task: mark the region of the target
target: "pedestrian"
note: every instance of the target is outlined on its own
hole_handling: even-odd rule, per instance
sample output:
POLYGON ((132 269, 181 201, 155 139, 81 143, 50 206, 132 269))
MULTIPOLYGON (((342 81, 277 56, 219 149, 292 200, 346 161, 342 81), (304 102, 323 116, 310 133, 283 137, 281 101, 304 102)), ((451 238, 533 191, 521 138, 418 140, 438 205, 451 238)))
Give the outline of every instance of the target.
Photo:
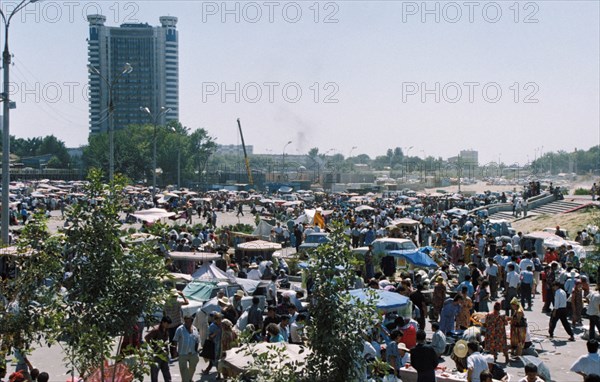
POLYGON ((426 335, 424 330, 419 330, 416 336, 417 340, 417 344, 410 352, 411 366, 417 370, 417 382, 428 382, 435 381, 435 369, 439 363, 437 355, 434 349, 429 345, 425 345, 426 335))
POLYGON ((495 302, 492 312, 487 314, 484 326, 486 327, 485 346, 485 350, 493 355, 495 363, 497 360, 497 352, 503 352, 506 363, 509 359, 506 332, 505 327, 507 323, 506 318, 500 314, 501 308, 501 302, 495 302))
POLYGON ((582 283, 579 279, 575 282, 575 286, 571 295, 572 319, 572 326, 578 325, 582 325, 582 321, 583 299, 583 294, 582 283))
POLYGON ((550 339, 554 339, 554 331, 556 327, 557 322, 560 320, 565 330, 569 336, 569 341, 575 341, 574 335, 570 325, 567 319, 567 301, 566 292, 560 287, 560 283, 557 281, 555 281, 552 286, 554 293, 554 308, 551 315, 549 326, 549 335, 550 339))
POLYGON ((498 272, 499 270, 497 265, 493 258, 488 258, 488 265, 486 269, 486 273, 488 278, 489 285, 491 297, 492 301, 498 298, 498 272))
POLYGON ((511 317, 511 328, 510 336, 511 348, 511 354, 518 357, 522 355, 522 351, 525 343, 527 330, 527 321, 522 307, 517 298, 515 296, 510 302, 513 313, 511 317))
POLYGON ((192 325, 193 321, 193 316, 186 314, 184 317, 184 323, 177 328, 173 340, 173 345, 177 347, 179 370, 180 370, 182 382, 192 382, 196 367, 199 361, 198 350, 200 337, 197 328, 192 325))
POLYGON ((515 264, 509 263, 507 267, 506 282, 507 290, 505 296, 505 303, 506 315, 510 317, 511 313, 510 309, 511 307, 510 302, 513 298, 517 297, 517 292, 520 281, 520 276, 515 270, 515 264))
POLYGON ((446 299, 446 294, 447 290, 444 279, 441 275, 436 278, 436 284, 433 291, 432 296, 432 318, 437 320, 442 310, 444 303, 446 299))
POLYGON ((444 333, 440 330, 440 326, 438 322, 432 322, 431 326, 433 332, 431 341, 431 345, 434 349, 439 358, 445 353, 446 347, 446 337, 444 333))
POLYGON ((203 370, 202 374, 207 376, 214 365, 218 369, 218 360, 220 356, 221 350, 221 342, 222 330, 221 326, 223 318, 223 315, 219 313, 215 313, 213 320, 209 327, 208 337, 203 347, 201 355, 206 359, 208 359, 208 363, 207 368, 203 370), (203 348, 207 347, 207 349, 203 348))
POLYGON ((597 192, 597 188, 596 183, 593 183, 592 188, 591 186, 591 191, 592 201, 595 201, 595 197, 597 192))
POLYGON ((234 330, 232 322, 223 318, 221 326, 222 330, 221 341, 221 354, 219 355, 218 374, 217 380, 221 379, 220 378, 220 374, 224 374, 225 379, 231 375, 226 375, 225 369, 223 367, 222 363, 226 356, 226 352, 236 346, 237 346, 238 335, 236 331, 234 330))
POLYGON ((471 299, 468 295, 468 288, 465 286, 463 286, 461 291, 462 297, 459 304, 460 308, 459 312, 456 318, 456 329, 458 330, 460 329, 465 330, 470 326, 471 310, 473 307, 473 303, 471 299))
POLYGON ((591 291, 588 296, 588 303, 587 312, 589 320, 589 339, 596 339, 596 328, 600 333, 600 283, 598 283, 595 291, 591 291))
MULTIPOLYGON (((170 294, 165 303, 163 314, 164 317, 168 317, 172 320, 168 327, 169 331, 169 341, 172 341, 176 331, 182 323, 182 306, 188 305, 189 302, 182 292, 177 290, 175 287, 170 290, 170 294)), ((171 349, 172 353, 170 358, 175 359, 175 351, 176 347, 172 346, 171 349)))
POLYGON ((467 366, 467 382, 480 382, 480 376, 482 372, 489 369, 486 359, 479 351, 479 343, 475 342, 469 342, 467 345, 468 349, 467 366))
POLYGON ((488 304, 490 301, 490 294, 488 290, 489 284, 489 283, 486 279, 482 284, 478 286, 478 290, 477 294, 478 300, 477 311, 480 312, 489 312, 489 309, 488 304))
POLYGON ((243 209, 243 203, 239 202, 237 206, 237 212, 236 217, 239 217, 241 214, 242 218, 244 216, 243 209))
POLYGON ((462 294, 458 294, 453 298, 449 298, 444 302, 443 307, 440 314, 440 330, 446 335, 455 328, 455 321, 461 307, 460 306, 462 298, 462 294))
POLYGON ((169 326, 172 322, 170 318, 165 316, 161 320, 158 326, 148 332, 145 337, 145 341, 152 347, 155 355, 154 358, 154 362, 151 366, 150 374, 151 378, 151 382, 158 382, 158 372, 161 371, 165 382, 171 382, 172 380, 169 367, 168 356, 169 354, 166 348, 162 348, 158 345, 159 341, 164 341, 164 343, 168 343, 169 339, 169 326))
POLYGON ((533 269, 532 265, 528 265, 526 269, 521 272, 520 277, 520 283, 521 305, 524 306, 527 302, 527 310, 532 310, 532 293, 534 280, 533 269))
POLYGON ((580 375, 585 378, 589 375, 592 374, 600 375, 600 357, 598 354, 598 343, 595 339, 591 339, 586 342, 588 354, 579 357, 571 367, 570 371, 574 372, 580 375))

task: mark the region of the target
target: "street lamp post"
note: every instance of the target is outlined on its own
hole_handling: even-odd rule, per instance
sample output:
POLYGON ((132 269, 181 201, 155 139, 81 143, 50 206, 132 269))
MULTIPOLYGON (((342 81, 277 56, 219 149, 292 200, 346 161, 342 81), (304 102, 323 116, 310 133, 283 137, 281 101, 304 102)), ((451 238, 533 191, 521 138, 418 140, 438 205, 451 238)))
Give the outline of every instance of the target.
POLYGON ((88 70, 90 73, 98 75, 106 84, 109 90, 108 104, 109 122, 108 130, 109 136, 109 181, 114 180, 114 112, 113 91, 114 87, 118 81, 123 75, 131 73, 133 71, 133 67, 128 63, 126 63, 119 74, 111 81, 102 75, 98 68, 97 68, 92 65, 88 65, 88 70))
POLYGON ((161 107, 157 113, 153 113, 148 107, 140 107, 140 111, 141 111, 149 115, 152 120, 153 126, 153 186, 152 195, 153 201, 156 194, 156 173, 157 167, 156 163, 157 155, 157 139, 158 119, 160 118, 171 110, 170 108, 161 107))
POLYGON ((282 180, 285 173, 285 151, 288 145, 289 145, 293 142, 292 141, 288 141, 284 146, 282 152, 282 180))
MULTIPOLYGON (((5 34, 4 48, 2 56, 3 64, 3 91, 2 96, 3 108, 2 157, 2 198, 1 221, 1 231, 2 241, 5 245, 9 245, 9 216, 10 212, 9 199, 10 173, 10 120, 9 116, 10 110, 10 94, 9 71, 11 63, 11 55, 9 49, 8 40, 10 23, 13 16, 29 4, 37 2, 39 0, 22 0, 12 11, 7 18, 1 8, 0 13, 5 26, 4 30, 5 34)), ((0 270, 4 271, 4 262, 3 262, 0 270)))

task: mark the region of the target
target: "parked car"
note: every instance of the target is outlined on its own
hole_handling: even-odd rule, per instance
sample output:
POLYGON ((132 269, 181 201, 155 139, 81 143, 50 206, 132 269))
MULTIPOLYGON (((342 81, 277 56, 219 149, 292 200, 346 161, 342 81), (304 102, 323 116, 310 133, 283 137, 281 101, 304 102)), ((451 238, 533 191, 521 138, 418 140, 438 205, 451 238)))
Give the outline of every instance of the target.
POLYGON ((314 250, 318 247, 330 241, 329 234, 324 232, 315 232, 308 235, 303 242, 299 247, 299 253, 306 253, 314 250))

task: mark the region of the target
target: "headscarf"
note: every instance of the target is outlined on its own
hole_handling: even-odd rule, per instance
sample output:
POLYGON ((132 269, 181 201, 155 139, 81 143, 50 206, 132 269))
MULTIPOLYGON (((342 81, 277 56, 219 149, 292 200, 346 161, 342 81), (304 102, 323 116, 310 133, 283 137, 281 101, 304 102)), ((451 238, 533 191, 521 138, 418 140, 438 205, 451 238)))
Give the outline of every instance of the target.
POLYGON ((510 302, 511 305, 516 305, 518 307, 517 310, 522 310, 522 307, 520 301, 516 298, 518 297, 513 297, 513 298, 510 302))

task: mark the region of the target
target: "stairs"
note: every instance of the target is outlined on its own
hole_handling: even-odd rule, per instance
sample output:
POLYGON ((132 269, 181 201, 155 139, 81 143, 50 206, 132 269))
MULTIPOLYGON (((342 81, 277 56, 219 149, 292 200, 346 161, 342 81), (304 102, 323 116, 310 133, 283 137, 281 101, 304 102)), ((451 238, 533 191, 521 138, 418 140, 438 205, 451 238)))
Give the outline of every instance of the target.
MULTIPOLYGON (((532 216, 545 214, 550 215, 565 213, 579 208, 585 205, 585 203, 578 202, 574 201, 560 200, 558 201, 554 201, 528 210, 528 217, 532 216)), ((509 221, 514 221, 518 219, 512 215, 512 211, 499 211, 489 216, 490 219, 505 219, 509 221)), ((523 217, 521 214, 521 218, 523 217)))
POLYGON ((555 214, 564 213, 582 206, 582 203, 572 201, 561 200, 555 201, 538 207, 530 210, 530 212, 538 215, 541 214, 555 214))

